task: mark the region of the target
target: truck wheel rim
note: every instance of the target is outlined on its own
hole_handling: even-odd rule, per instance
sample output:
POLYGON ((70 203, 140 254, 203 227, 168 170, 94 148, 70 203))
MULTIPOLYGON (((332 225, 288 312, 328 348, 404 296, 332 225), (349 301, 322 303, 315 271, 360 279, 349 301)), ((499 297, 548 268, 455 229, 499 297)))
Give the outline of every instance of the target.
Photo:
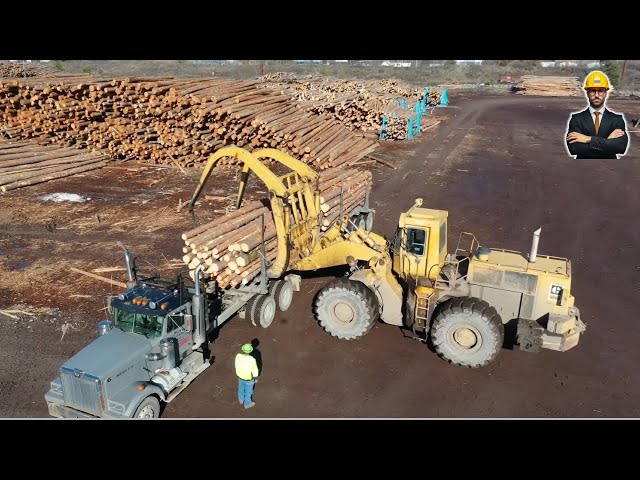
POLYGON ((285 286, 282 291, 280 297, 280 304, 281 308, 286 309, 289 307, 292 301, 293 295, 293 290, 292 288, 288 288, 285 286))
POLYGON ((275 301, 266 302, 263 319, 262 317, 261 322, 261 326, 268 327, 272 322, 275 316, 275 311, 276 307, 275 305, 275 301))
POLYGON ((147 405, 139 412, 138 417, 139 418, 153 418, 155 417, 154 413, 154 409, 151 406, 147 405))

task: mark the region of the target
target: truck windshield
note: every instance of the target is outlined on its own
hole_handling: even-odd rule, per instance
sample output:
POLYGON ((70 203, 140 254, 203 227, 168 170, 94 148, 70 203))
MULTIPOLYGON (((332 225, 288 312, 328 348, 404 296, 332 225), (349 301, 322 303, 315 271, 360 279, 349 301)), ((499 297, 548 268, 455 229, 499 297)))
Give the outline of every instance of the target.
POLYGON ((149 338, 157 338, 161 336, 164 317, 152 315, 133 313, 118 309, 114 309, 114 322, 115 326, 126 332, 131 332, 143 335, 149 338))

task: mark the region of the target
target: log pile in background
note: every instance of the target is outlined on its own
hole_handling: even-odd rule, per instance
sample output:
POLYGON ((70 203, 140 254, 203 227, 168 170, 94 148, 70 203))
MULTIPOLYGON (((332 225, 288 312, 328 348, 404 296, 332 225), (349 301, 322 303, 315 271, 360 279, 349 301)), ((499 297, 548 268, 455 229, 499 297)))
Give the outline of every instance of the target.
POLYGON ((0 62, 0 77, 31 77, 48 76, 56 73, 57 69, 50 65, 45 65, 22 62, 0 62))
POLYGON ((559 76, 549 76, 523 75, 515 87, 515 93, 522 95, 557 96, 583 96, 582 84, 577 77, 559 76))
POLYGON ((18 188, 32 185, 89 171, 105 166, 111 160, 109 156, 96 152, 84 151, 73 148, 68 148, 51 145, 45 146, 26 141, 18 142, 0 142, 0 191, 4 192, 18 188))
MULTIPOLYGON (((181 235, 184 242, 182 261, 188 266, 192 280, 198 265, 203 264, 203 272, 213 277, 221 288, 236 287, 246 284, 260 273, 261 263, 260 251, 264 240, 265 261, 268 269, 276 257, 277 240, 275 227, 269 203, 265 200, 248 202, 239 209, 221 216, 181 235)), ((352 211, 364 203, 366 190, 371 185, 372 177, 371 172, 351 169, 324 171, 320 176, 319 187, 321 195, 321 231, 325 232, 340 216, 352 211)))
POLYGON ((40 143, 47 142, 96 150, 104 150, 117 159, 137 159, 166 164, 178 163, 182 166, 197 166, 208 159, 209 155, 222 146, 235 145, 248 149, 268 147, 284 150, 294 157, 321 169, 354 163, 375 149, 378 142, 365 138, 361 132, 351 132, 335 118, 304 112, 290 96, 263 89, 258 81, 192 78, 188 79, 160 78, 126 78, 106 79, 88 76, 76 77, 50 77, 0 81, 0 131, 11 138, 36 138, 40 143))
MULTIPOLYGON (((395 79, 362 81, 329 79, 318 76, 297 77, 293 74, 279 72, 262 76, 258 79, 263 82, 265 88, 276 90, 294 97, 303 109, 310 112, 332 115, 350 130, 361 130, 373 138, 380 134, 384 114, 387 118, 387 138, 393 140, 401 140, 406 138, 409 118, 415 117, 415 104, 421 101, 424 94, 424 88, 420 89, 395 79), (398 100, 405 100, 406 106, 401 106, 398 100)), ((426 105, 435 106, 440 102, 441 89, 430 89, 426 105)), ((421 127, 425 129, 437 121, 427 117, 422 118, 421 127)))

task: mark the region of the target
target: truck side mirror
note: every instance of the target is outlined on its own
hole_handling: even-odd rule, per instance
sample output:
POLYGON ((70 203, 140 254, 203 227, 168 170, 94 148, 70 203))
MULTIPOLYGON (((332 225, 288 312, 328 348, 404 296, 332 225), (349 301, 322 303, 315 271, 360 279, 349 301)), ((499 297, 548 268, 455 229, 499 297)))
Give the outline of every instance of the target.
POLYGON ((184 317, 185 323, 184 323, 186 331, 191 332, 192 330, 192 322, 193 316, 189 314, 190 315, 185 315, 185 319, 184 317))

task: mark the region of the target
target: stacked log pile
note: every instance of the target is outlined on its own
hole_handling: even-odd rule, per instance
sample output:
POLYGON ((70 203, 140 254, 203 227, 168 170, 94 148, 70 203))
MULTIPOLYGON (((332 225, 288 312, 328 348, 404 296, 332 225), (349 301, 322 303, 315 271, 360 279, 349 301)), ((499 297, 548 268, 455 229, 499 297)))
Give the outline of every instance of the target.
POLYGON ((5 192, 11 190, 77 174, 100 168, 106 165, 110 159, 108 155, 97 152, 84 151, 73 148, 60 147, 53 145, 45 146, 26 141, 18 142, 0 142, 0 191, 5 192))
POLYGON ((0 62, 0 77, 32 77, 47 76, 55 74, 57 69, 52 66, 48 65, 35 64, 24 62, 0 62))
POLYGON ((577 77, 559 76, 551 76, 523 75, 521 79, 517 82, 515 89, 515 94, 526 95, 553 96, 582 96, 583 92, 582 85, 577 77))
MULTIPOLYGON (((240 209, 221 216, 181 235, 184 242, 182 261, 188 266, 192 280, 198 265, 202 264, 203 272, 215 280, 221 288, 234 288, 246 284, 260 273, 261 265, 261 251, 263 243, 267 269, 275 259, 277 243, 276 232, 270 205, 266 200, 245 203, 240 209)), ((372 177, 371 172, 351 169, 325 171, 320 176, 319 186, 321 195, 321 229, 324 233, 340 216, 351 212, 364 203, 366 190, 371 185, 372 177)))
POLYGON ((0 131, 11 138, 37 138, 40 143, 47 142, 96 150, 104 150, 117 159, 133 158, 166 164, 175 163, 185 167, 196 166, 207 160, 209 155, 222 146, 235 145, 248 149, 268 147, 281 149, 293 156, 320 169, 354 163, 375 149, 377 142, 350 131, 332 117, 313 114, 300 109, 290 96, 259 88, 260 82, 222 79, 126 78, 109 79, 84 76, 66 78, 50 77, 0 81, 0 131))
MULTIPOLYGON (((383 120, 383 116, 387 116, 387 138, 393 140, 406 139, 409 118, 415 117, 415 106, 424 97, 424 89, 418 89, 398 80, 375 80, 369 81, 329 80, 324 77, 309 76, 298 79, 294 74, 278 73, 263 75, 259 80, 263 82, 265 88, 273 89, 294 97, 303 109, 309 112, 331 115, 352 131, 357 130, 363 131, 372 138, 379 135, 383 120), (404 100, 401 106, 398 100, 404 100)), ((440 100, 441 91, 431 89, 427 101, 428 105, 437 105, 440 100)), ((421 127, 425 129, 437 121, 430 118, 422 118, 421 127)))

